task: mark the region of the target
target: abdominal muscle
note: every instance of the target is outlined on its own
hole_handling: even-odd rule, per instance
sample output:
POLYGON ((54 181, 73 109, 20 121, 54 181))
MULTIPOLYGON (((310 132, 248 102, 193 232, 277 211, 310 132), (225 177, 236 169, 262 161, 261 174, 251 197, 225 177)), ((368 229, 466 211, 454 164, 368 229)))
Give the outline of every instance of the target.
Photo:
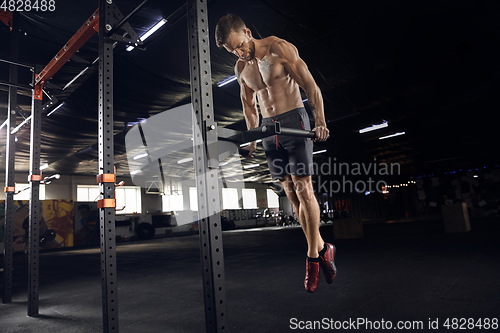
POLYGON ((275 82, 273 85, 257 91, 257 98, 259 102, 261 114, 263 118, 273 117, 286 112, 303 106, 303 104, 298 85, 295 82, 291 81, 290 82, 282 83, 275 82))

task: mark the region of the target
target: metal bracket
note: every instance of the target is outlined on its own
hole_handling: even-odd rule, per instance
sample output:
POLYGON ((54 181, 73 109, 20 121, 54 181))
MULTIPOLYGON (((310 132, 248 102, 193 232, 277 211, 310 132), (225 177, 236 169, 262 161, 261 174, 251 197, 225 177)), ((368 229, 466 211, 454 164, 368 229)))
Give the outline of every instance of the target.
POLYGON ((119 28, 126 31, 121 35, 115 32, 114 26, 123 20, 124 16, 117 6, 113 4, 112 6, 113 16, 113 26, 109 25, 106 25, 106 30, 112 34, 109 36, 107 36, 108 39, 113 40, 127 44, 135 47, 143 44, 142 40, 140 39, 138 35, 132 27, 129 22, 124 22, 119 28), (125 37, 128 33, 129 37, 125 37))
POLYGON ((98 185, 99 184, 102 183, 116 183, 116 166, 114 166, 113 169, 114 173, 112 175, 111 173, 107 174, 106 173, 100 174, 96 176, 98 185))
POLYGON ((58 99, 54 96, 50 96, 53 98, 51 100, 42 106, 42 112, 45 111, 51 107, 57 104, 58 103, 58 99))
POLYGON ((29 175, 28 180, 29 182, 38 181, 38 182, 42 180, 42 172, 40 172, 40 175, 32 175, 34 174, 29 175))
POLYGON ((14 109, 14 110, 17 114, 21 115, 23 119, 26 119, 28 117, 25 112, 21 107, 17 106, 14 109))
POLYGON ((102 183, 115 183, 116 181, 116 175, 114 174, 100 174, 96 176, 98 185, 99 184, 102 183))
MULTIPOLYGON (((123 181, 122 181, 117 184, 116 183, 116 165, 114 168, 114 173, 112 174, 100 174, 96 176, 96 179, 98 184, 107 183, 112 183, 116 186, 115 187, 119 186, 123 186, 125 182, 123 181)), ((121 211, 125 209, 125 206, 120 209, 116 209, 116 191, 113 199, 101 199, 97 201, 98 208, 115 208, 115 211, 121 211)))
POLYGON ((116 200, 114 199, 99 199, 97 203, 98 208, 116 208, 116 200))

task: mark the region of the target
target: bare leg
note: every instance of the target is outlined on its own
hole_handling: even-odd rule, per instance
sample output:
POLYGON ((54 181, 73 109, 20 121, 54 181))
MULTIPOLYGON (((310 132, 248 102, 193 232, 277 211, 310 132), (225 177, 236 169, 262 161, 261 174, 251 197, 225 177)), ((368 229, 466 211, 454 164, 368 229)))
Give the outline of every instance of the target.
POLYGON ((305 234, 307 243, 309 244, 308 235, 305 228, 304 229, 304 224, 300 221, 302 221, 300 214, 300 203, 295 191, 294 187, 293 182, 290 175, 286 175, 281 181, 281 183, 288 198, 291 202, 293 209, 294 212, 302 227, 304 234, 305 234))
POLYGON ((314 194, 311 180, 311 176, 291 176, 287 175, 281 181, 286 194, 292 204, 294 210, 300 222, 307 241, 308 247, 307 257, 317 258, 324 246, 324 242, 319 231, 320 213, 318 203, 314 194))

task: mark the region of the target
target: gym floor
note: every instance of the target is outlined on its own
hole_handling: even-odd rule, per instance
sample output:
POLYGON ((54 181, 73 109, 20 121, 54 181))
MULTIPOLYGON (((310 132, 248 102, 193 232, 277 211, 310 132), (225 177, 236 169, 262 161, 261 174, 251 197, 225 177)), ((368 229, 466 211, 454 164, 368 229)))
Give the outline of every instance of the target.
MULTIPOLYGON (((318 320, 327 331, 341 331, 333 325, 349 325, 359 321, 360 327, 349 326, 351 331, 384 332, 390 323, 394 332, 449 332, 463 324, 468 332, 486 332, 495 330, 479 330, 478 323, 494 325, 493 318, 500 318, 500 222, 498 218, 471 219, 471 231, 467 233, 445 234, 442 220, 365 224, 363 238, 351 240, 334 240, 332 224, 321 226, 323 237, 337 246, 337 277, 332 285, 326 285, 323 277, 317 292, 308 295, 303 286, 305 267, 305 240, 299 227, 266 228, 262 230, 230 231, 223 234, 225 262, 228 332, 286 332, 311 327, 318 320), (396 329, 399 320, 407 328, 396 329), (444 326, 449 317, 450 330, 444 326), (424 327, 409 327, 420 323, 424 327)), ((147 241, 121 243, 117 246, 119 323, 120 332, 205 332, 205 324, 198 234, 180 237, 160 238, 147 241)), ((17 254, 14 259, 14 283, 12 304, 0 304, 0 332, 50 332, 81 333, 102 332, 99 248, 88 248, 42 253, 40 260, 40 316, 27 317, 27 256, 17 254)))

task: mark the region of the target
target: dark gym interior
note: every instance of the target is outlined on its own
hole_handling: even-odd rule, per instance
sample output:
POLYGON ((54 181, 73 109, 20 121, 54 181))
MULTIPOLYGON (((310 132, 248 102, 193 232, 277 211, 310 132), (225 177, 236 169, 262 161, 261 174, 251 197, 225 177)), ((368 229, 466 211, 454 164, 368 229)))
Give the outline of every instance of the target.
MULTIPOLYGON (((195 216, 196 176, 192 150, 163 160, 159 173, 136 173, 133 162, 142 161, 130 147, 134 133, 156 125, 167 134, 185 124, 174 123, 175 111, 193 102, 188 4, 183 0, 112 0, 117 22, 131 14, 121 29, 130 28, 141 37, 163 18, 166 23, 132 50, 127 43, 112 41, 112 153, 117 185, 116 196, 134 190, 138 201, 123 203, 125 211, 116 210, 115 259, 116 327, 105 314, 106 294, 99 234, 77 232, 98 209, 95 189, 102 149, 99 144, 100 33, 94 32, 44 85, 40 122, 39 161, 44 177, 57 174, 43 185, 39 266, 36 275, 37 315, 29 315, 33 256, 27 243, 32 209, 28 188, 13 196, 17 217, 13 217, 14 252, 5 252, 7 197, 13 182, 29 186, 33 162, 32 122, 33 68, 48 65, 99 7, 99 1, 47 0, 42 7, 0 0, 0 142, 0 180, 5 190, 0 199, 2 259, 0 263, 0 332, 285 332, 298 330, 319 331, 406 332, 495 331, 498 327, 500 300, 500 153, 497 122, 499 79, 500 3, 493 1, 364 1, 206 0, 208 26, 213 120, 217 126, 240 132, 247 130, 237 81, 220 84, 235 75, 236 56, 216 47, 214 33, 218 19, 229 12, 241 16, 256 39, 274 35, 295 45, 322 93, 329 140, 314 143, 316 173, 312 178, 321 214, 320 231, 325 241, 335 244, 338 273, 333 284, 327 285, 321 275, 319 288, 311 295, 304 290, 304 269, 307 247, 304 234, 280 185, 272 181, 262 145, 258 144, 254 159, 237 158, 237 168, 221 169, 219 232, 223 246, 223 261, 204 273, 203 229, 195 216), (225 293, 216 311, 223 328, 211 326, 204 284, 207 274, 216 277, 219 270, 224 272, 221 284, 225 293), (380 124, 387 126, 363 133, 359 130, 380 124), (12 256, 10 275, 5 272, 7 256, 12 256), (246 203, 244 189, 251 189, 250 203, 246 203), (6 279, 12 279, 6 300, 6 279), (15 158, 8 150, 15 144, 15 158), (237 196, 231 207, 231 192, 237 196)), ((302 89, 303 103, 312 121, 314 114, 302 89)), ((163 150, 161 136, 154 145, 163 150)))

